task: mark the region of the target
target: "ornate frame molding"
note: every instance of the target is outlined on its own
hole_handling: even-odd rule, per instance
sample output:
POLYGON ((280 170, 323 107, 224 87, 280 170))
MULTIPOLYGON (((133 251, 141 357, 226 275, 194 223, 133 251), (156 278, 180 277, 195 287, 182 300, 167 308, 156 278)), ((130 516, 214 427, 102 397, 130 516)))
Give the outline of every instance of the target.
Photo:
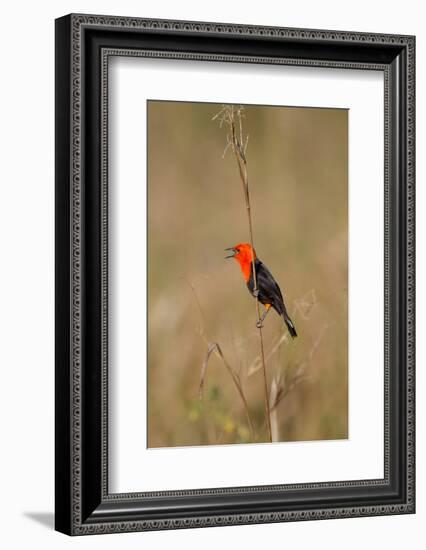
POLYGON ((57 356, 56 360, 57 470, 57 529, 75 535, 161 529, 378 515, 414 512, 414 236, 415 75, 414 37, 300 29, 82 15, 71 15, 57 21, 57 171, 56 175, 57 209, 57 266, 57 356), (163 58, 295 65, 384 71, 385 80, 385 435, 385 476, 383 480, 371 480, 324 483, 149 493, 108 494, 107 445, 108 356, 107 349, 108 281, 107 202, 108 198, 107 145, 108 101, 108 58, 116 55, 163 58), (89 179, 86 153, 89 143, 86 135, 89 108, 96 99, 89 100, 91 91, 87 67, 93 68, 94 58, 98 64, 100 88, 99 148, 99 218, 100 254, 99 259, 99 386, 100 392, 98 424, 100 447, 94 468, 84 464, 88 450, 84 429, 88 414, 84 407, 88 389, 85 374, 85 345, 89 346, 84 328, 86 311, 88 255, 87 232, 93 230, 86 211, 85 196, 89 179), (264 511, 260 505, 249 512, 205 513, 177 516, 172 514, 152 518, 142 509, 132 516, 123 511, 129 506, 135 508, 144 499, 193 497, 234 495, 244 499, 252 494, 303 493, 309 490, 340 491, 394 486, 392 437, 403 438, 405 468, 400 474, 398 495, 379 504, 347 505, 314 506, 312 502, 303 510, 287 508, 264 511), (200 52, 123 46, 111 43, 89 46, 89 31, 96 43, 96 31, 111 30, 116 35, 152 37, 166 34, 172 40, 181 37, 229 37, 242 43, 260 38, 266 44, 296 44, 312 46, 323 44, 336 58, 328 58, 200 52), (400 373, 404 378, 400 408, 405 411, 404 423, 397 435, 392 429, 395 392, 391 369, 392 361, 400 361, 400 373), (377 54, 386 52, 389 58, 379 62, 367 57, 357 62, 361 46, 369 45, 377 54), (393 296, 396 287, 401 288, 403 311, 397 311, 401 319, 392 326, 393 296), (395 108, 402 115, 401 105, 406 105, 406 120, 396 129, 395 108), (396 347, 390 339, 391 332, 398 329, 402 340, 396 347), (87 483, 87 471, 99 473, 98 481, 87 483), (395 254, 401 263, 395 280, 395 254), (64 391, 69 391, 69 400, 63 400, 64 391), (67 216, 69 224, 59 220, 67 216), (63 311, 67 300, 70 309, 63 311))

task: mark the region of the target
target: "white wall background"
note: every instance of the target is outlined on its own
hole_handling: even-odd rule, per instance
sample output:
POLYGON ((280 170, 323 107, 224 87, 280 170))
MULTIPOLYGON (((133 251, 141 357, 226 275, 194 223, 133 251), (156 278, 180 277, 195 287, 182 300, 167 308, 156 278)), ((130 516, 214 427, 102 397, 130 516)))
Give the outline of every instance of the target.
POLYGON ((423 529, 426 518, 425 455, 426 379, 423 368, 425 357, 425 294, 423 282, 426 278, 425 251, 425 162, 422 153, 425 149, 426 37, 421 1, 363 0, 349 3, 336 0, 286 2, 235 0, 215 0, 209 3, 190 0, 157 0, 153 2, 132 2, 128 0, 87 0, 83 3, 57 0, 53 2, 17 2, 4 4, 2 12, 1 51, 0 126, 1 154, 0 235, 2 261, 0 292, 1 375, 0 392, 1 453, 0 458, 0 544, 7 549, 31 547, 59 549, 71 546, 82 548, 158 548, 169 546, 180 548, 210 548, 240 546, 255 548, 267 544, 281 547, 296 548, 358 549, 361 544, 391 549, 418 544, 424 537, 423 529), (54 118, 54 18, 70 12, 79 12, 332 29, 413 34, 417 34, 417 130, 418 286, 418 365, 417 384, 418 400, 417 485, 417 515, 176 531, 154 533, 101 536, 71 539, 53 531, 53 444, 54 408, 53 404, 54 284, 54 202, 53 198, 54 118))

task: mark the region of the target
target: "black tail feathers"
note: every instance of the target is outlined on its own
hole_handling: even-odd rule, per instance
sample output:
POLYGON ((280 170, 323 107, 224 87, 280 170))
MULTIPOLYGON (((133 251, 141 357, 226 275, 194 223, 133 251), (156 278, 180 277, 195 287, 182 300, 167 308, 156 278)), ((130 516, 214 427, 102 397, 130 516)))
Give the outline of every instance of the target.
POLYGON ((293 338, 297 337, 297 333, 294 325, 288 314, 285 313, 283 316, 285 323, 287 327, 292 338, 293 338))

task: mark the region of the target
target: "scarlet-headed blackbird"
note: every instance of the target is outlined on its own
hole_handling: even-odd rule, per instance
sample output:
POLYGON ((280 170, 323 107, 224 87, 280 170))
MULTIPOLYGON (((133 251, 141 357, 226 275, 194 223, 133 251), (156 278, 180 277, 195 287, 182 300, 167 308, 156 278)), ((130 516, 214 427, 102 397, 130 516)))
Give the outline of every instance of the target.
POLYGON ((233 252, 225 258, 235 258, 239 264, 248 288, 251 294, 259 300, 266 308, 258 324, 258 327, 262 326, 263 321, 271 307, 281 316, 282 316, 291 336, 294 338, 297 334, 295 327, 287 312, 281 291, 279 286, 266 266, 256 256, 256 254, 249 243, 242 243, 227 249, 233 252), (257 294, 254 290, 253 265, 253 257, 255 266, 257 286, 257 294))

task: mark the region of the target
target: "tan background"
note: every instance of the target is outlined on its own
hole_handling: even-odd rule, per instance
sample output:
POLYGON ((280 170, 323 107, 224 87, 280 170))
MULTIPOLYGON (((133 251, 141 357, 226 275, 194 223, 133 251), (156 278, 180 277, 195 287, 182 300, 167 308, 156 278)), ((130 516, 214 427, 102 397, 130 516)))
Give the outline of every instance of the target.
MULTIPOLYGON (((222 105, 150 101, 148 109, 148 447, 252 442, 266 440, 262 372, 256 369, 259 343, 255 320, 255 305, 246 288, 235 260, 225 260, 224 248, 249 240, 244 201, 235 158, 229 149, 223 159, 227 130, 211 119, 222 105), (202 402, 198 396, 200 373, 207 349, 203 336, 209 341, 219 342, 228 361, 241 378, 255 430, 250 433, 241 401, 222 363, 213 355, 207 368, 202 402)), ((279 283, 299 337, 290 342, 283 321, 272 311, 266 319, 264 331, 269 386, 279 384, 286 394, 274 412, 274 429, 280 441, 347 438, 348 402, 347 326, 348 128, 347 110, 330 109, 245 106, 244 130, 249 136, 247 154, 256 251, 260 259, 266 263, 279 283)))

